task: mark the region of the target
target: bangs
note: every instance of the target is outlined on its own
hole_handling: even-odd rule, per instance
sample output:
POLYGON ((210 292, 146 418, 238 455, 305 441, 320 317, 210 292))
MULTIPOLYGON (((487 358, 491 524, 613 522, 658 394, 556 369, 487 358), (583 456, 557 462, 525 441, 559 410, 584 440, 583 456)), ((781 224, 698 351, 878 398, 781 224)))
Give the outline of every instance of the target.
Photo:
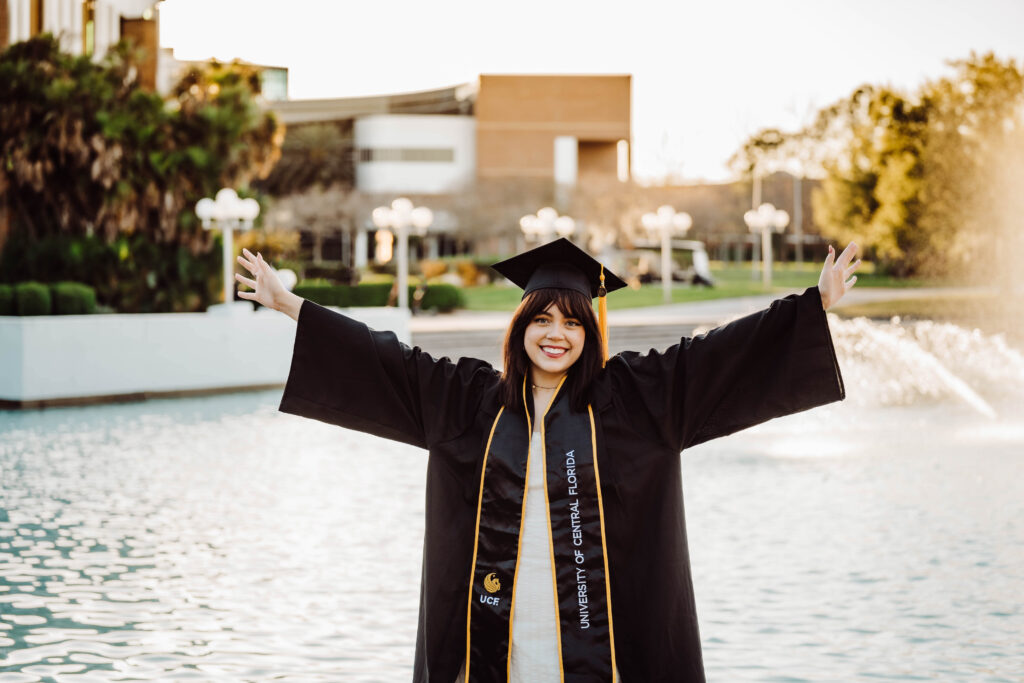
POLYGON ((555 288, 545 288, 532 291, 523 299, 516 314, 532 317, 546 310, 552 304, 556 305, 561 312, 563 316, 574 318, 582 322, 595 316, 592 300, 580 292, 574 290, 555 288))

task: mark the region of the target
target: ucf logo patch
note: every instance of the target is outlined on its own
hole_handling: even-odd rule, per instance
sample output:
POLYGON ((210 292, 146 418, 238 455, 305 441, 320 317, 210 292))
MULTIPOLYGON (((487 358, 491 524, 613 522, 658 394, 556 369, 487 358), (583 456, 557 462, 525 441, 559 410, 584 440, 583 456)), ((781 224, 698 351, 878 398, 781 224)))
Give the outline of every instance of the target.
MULTIPOLYGON (((500 581, 494 572, 484 576, 483 584, 486 591, 491 594, 495 593, 501 589, 500 581)), ((497 606, 500 604, 500 598, 490 595, 485 595, 481 593, 479 597, 480 602, 488 605, 497 606)))

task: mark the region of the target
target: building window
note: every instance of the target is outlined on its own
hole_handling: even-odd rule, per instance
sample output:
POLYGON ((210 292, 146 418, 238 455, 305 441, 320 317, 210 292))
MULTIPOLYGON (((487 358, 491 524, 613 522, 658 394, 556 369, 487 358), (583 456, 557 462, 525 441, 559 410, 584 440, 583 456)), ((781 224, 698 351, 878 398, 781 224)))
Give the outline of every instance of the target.
POLYGON ((93 56, 95 52, 95 0, 86 0, 82 3, 83 15, 83 54, 87 56, 93 56))
POLYGON ((379 162, 454 162, 454 149, 448 148, 362 148, 357 151, 357 158, 360 163, 379 162))
POLYGON ((261 94, 266 100, 275 101, 286 101, 288 98, 288 73, 287 69, 267 67, 260 72, 261 90, 261 94))

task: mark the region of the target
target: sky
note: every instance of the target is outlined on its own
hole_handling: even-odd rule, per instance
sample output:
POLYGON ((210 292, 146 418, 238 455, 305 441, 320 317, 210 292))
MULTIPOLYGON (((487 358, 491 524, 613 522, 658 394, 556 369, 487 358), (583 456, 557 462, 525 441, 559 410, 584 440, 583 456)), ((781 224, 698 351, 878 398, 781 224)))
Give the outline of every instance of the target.
POLYGON ((161 43, 183 59, 239 59, 288 68, 291 99, 344 97, 426 90, 475 81, 479 74, 632 74, 633 175, 640 181, 725 181, 731 177, 726 163, 749 136, 766 127, 795 130, 811 120, 817 110, 847 95, 862 83, 885 84, 911 93, 926 81, 951 73, 948 60, 966 58, 973 51, 1024 61, 1024 0, 701 0, 616 0, 518 0, 514 3, 479 0, 166 0, 160 5, 161 43))

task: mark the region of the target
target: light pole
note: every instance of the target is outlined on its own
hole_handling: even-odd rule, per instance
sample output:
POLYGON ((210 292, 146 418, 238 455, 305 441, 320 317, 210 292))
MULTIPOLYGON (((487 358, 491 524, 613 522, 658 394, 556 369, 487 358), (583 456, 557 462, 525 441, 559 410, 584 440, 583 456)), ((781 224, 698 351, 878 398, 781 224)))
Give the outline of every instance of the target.
POLYGON ((653 239, 660 238, 661 246, 661 274, 664 304, 671 303, 672 273, 672 246, 671 241, 674 235, 684 235, 692 226, 692 218, 687 212, 677 212, 671 205, 662 205, 656 212, 644 214, 641 218, 641 224, 653 239))
POLYGON ((744 215, 744 220, 751 232, 761 234, 762 248, 762 281, 765 288, 770 288, 772 283, 772 245, 771 234, 776 233, 782 233, 789 222, 789 216, 786 211, 778 209, 770 203, 763 203, 755 210, 749 210, 744 215))
POLYGON ((200 199, 195 206, 196 215, 201 221, 204 229, 220 228, 222 233, 224 289, 224 302, 227 307, 233 302, 234 278, 233 230, 245 230, 252 229, 253 223, 260 211, 259 203, 253 198, 240 199, 234 189, 224 188, 217 192, 216 199, 206 198, 200 199))
POLYGON ((397 271, 398 303, 399 309, 408 309, 408 228, 413 228, 417 235, 424 235, 433 221, 433 212, 427 207, 414 207, 413 202, 407 198, 401 197, 394 200, 390 207, 378 207, 372 211, 372 221, 377 228, 385 231, 394 230, 398 238, 398 256, 397 271))
POLYGON ((569 238, 575 231, 576 225, 574 219, 566 215, 559 216, 556 210, 550 207, 543 207, 535 214, 523 216, 520 220, 520 226, 528 242, 532 241, 541 244, 551 241, 557 236, 569 238))

